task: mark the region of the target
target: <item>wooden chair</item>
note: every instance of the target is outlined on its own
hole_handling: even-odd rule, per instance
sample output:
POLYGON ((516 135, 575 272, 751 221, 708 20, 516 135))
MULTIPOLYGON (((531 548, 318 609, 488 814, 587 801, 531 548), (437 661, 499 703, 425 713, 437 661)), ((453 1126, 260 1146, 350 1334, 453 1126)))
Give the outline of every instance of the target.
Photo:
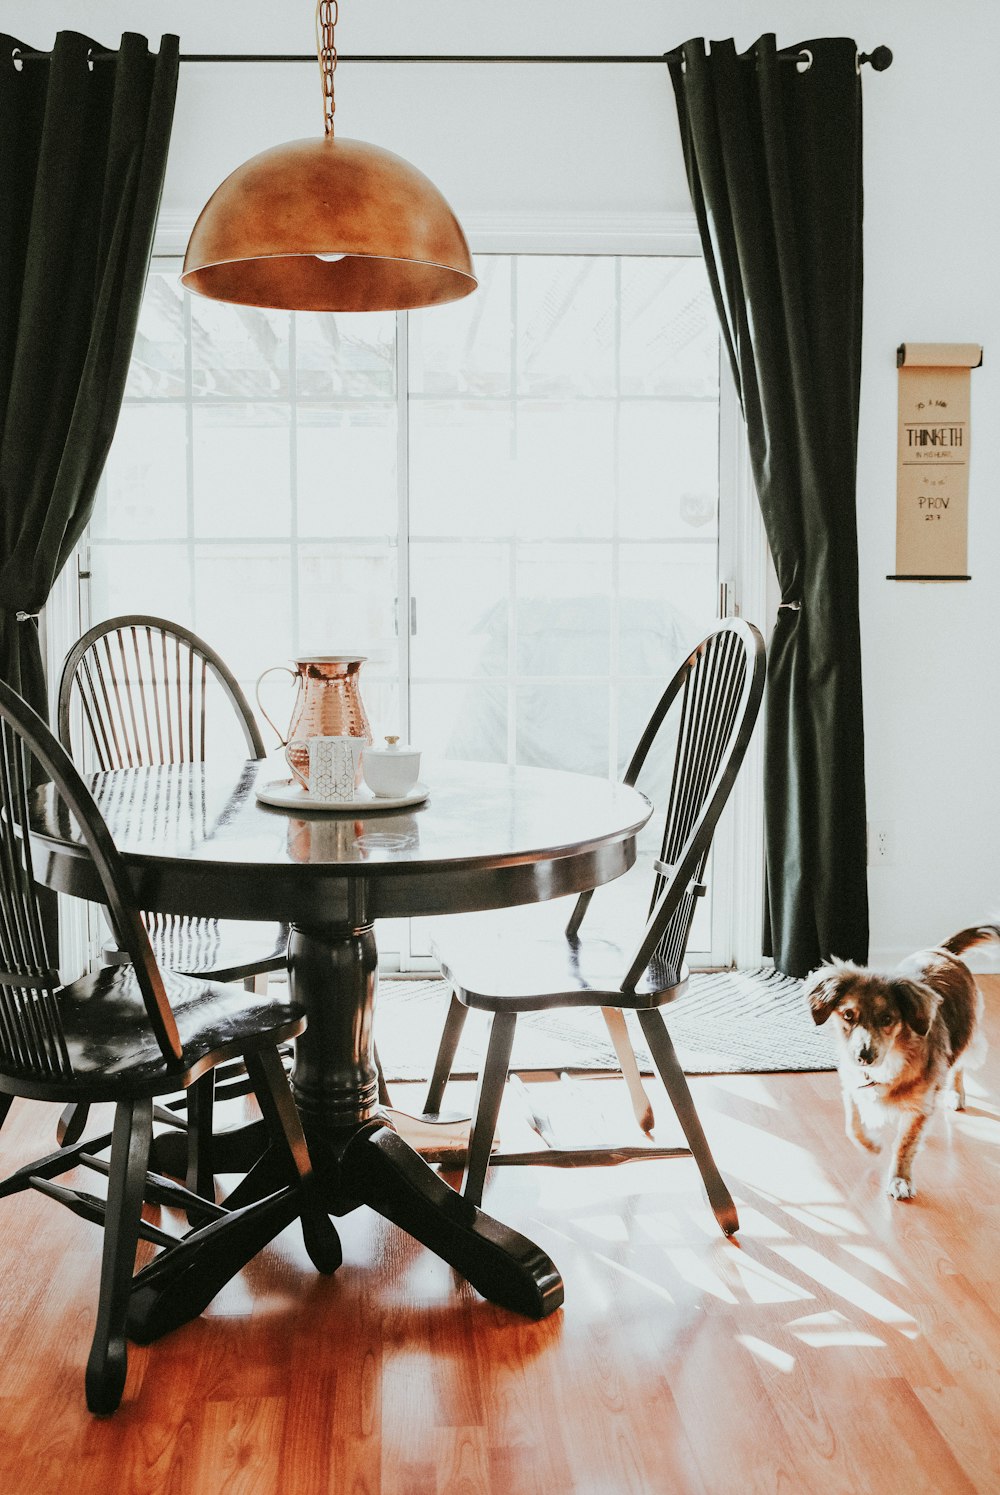
POLYGON ((199 1313, 224 1283, 282 1227, 301 1213, 307 1250, 318 1270, 332 1272, 340 1262, 339 1241, 315 1190, 303 1134, 276 1048, 306 1026, 301 1009, 286 997, 248 996, 242 990, 159 970, 125 870, 97 807, 67 754, 35 712, 8 686, 0 682, 0 1127, 15 1096, 81 1106, 110 1102, 115 1106, 113 1133, 71 1144, 19 1169, 0 1183, 0 1198, 33 1188, 105 1228, 97 1319, 86 1371, 86 1396, 90 1411, 107 1415, 119 1405, 126 1375, 126 1335, 145 1343, 199 1313), (155 1097, 179 1090, 194 1093, 212 1083, 214 1067, 235 1056, 243 1062, 271 1132, 280 1185, 273 1193, 229 1209, 147 1172, 155 1097), (67 832, 74 821, 99 874, 111 927, 128 960, 63 985, 50 960, 33 872, 31 843, 25 833, 30 795, 46 792, 28 787, 44 775, 54 783, 67 832), (143 1199, 195 1213, 201 1224, 179 1239, 142 1218, 143 1199), (54 1180, 81 1165, 108 1176, 107 1200, 54 1180), (160 1254, 132 1276, 138 1239, 162 1247, 160 1254), (111 1146, 109 1162, 97 1156, 111 1146))
MULTIPOLYGON (((205 761, 211 729, 223 719, 233 746, 255 760, 266 756, 259 729, 242 689, 220 656, 204 641, 181 625, 154 616, 131 615, 112 618, 93 627, 74 645, 64 662, 58 692, 58 736, 76 762, 90 762, 100 771, 145 765, 205 761), (74 718, 80 728, 74 741, 74 718)), ((288 933, 287 925, 157 915, 144 918, 158 962, 170 968, 223 981, 244 980, 251 991, 256 977, 285 968, 288 933)))
POLYGON ((654 861, 654 880, 646 924, 634 950, 587 934, 581 927, 592 894, 580 895, 564 934, 549 938, 524 938, 503 914, 453 920, 442 929, 434 950, 454 990, 426 1101, 426 1112, 437 1113, 469 1007, 493 1013, 487 1056, 479 1080, 462 1193, 474 1204, 480 1204, 488 1166, 509 1162, 555 1163, 617 1161, 632 1157, 694 1155, 719 1224, 727 1235, 739 1228, 735 1206, 715 1164, 659 1008, 677 998, 687 986, 685 954, 697 898, 706 891, 702 880, 714 830, 743 760, 761 702, 765 670, 762 636, 743 620, 721 621, 678 669, 654 711, 624 776, 633 786, 655 745, 669 740, 671 722, 676 721, 676 740, 660 857, 654 861), (633 1009, 687 1140, 685 1148, 626 1148, 554 1150, 516 1154, 491 1153, 519 1013, 582 1006, 599 1006, 624 1024, 624 1010, 633 1009))
MULTIPOLYGON (((165 763, 205 761, 213 730, 226 738, 226 745, 258 760, 266 755, 258 726, 241 687, 216 651, 184 626, 153 616, 127 614, 98 623, 79 639, 64 661, 58 692, 58 736, 75 761, 91 763, 100 771, 165 763)), ((241 980, 248 991, 265 988, 268 973, 285 969, 288 925, 145 913, 142 918, 160 967, 223 982, 241 980)), ((174 1147, 160 1144, 160 1161, 186 1176, 189 1188, 200 1194, 210 1193, 217 1161, 211 1145, 213 1100, 245 1092, 245 1079, 230 1066, 219 1072, 219 1090, 199 1095, 197 1124, 174 1147)), ((82 1133, 87 1113, 71 1106, 60 1121, 59 1141, 70 1142, 82 1133)), ((102 952, 106 964, 120 963, 127 957, 110 942, 102 952)))

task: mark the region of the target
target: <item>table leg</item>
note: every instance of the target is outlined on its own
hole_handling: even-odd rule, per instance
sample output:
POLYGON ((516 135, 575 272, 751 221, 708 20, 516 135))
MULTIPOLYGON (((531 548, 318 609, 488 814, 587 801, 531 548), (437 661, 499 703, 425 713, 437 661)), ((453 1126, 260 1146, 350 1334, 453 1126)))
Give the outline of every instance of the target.
POLYGON ((455 1268, 488 1300, 535 1318, 544 1318, 563 1303, 563 1284, 555 1265, 536 1244, 476 1208, 449 1187, 395 1131, 381 1121, 378 1102, 378 1077, 373 1054, 372 1025, 377 989, 377 949, 371 920, 358 905, 354 919, 345 925, 314 927, 293 925, 289 945, 289 976, 292 995, 307 1011, 307 1028, 297 1041, 292 1082, 316 1175, 331 1213, 342 1214, 364 1203, 403 1228, 455 1268))

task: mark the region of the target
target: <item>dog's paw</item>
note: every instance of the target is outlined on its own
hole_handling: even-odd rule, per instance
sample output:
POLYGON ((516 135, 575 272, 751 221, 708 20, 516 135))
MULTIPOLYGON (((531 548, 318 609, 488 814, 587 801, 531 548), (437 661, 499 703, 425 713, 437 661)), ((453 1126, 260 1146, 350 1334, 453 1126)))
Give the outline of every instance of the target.
POLYGON ((881 1151, 881 1144, 859 1128, 855 1129, 848 1127, 846 1134, 849 1140, 860 1150, 876 1154, 881 1151))
POLYGON ((943 1105, 947 1108, 958 1112, 965 1110, 966 1104, 966 1098, 964 1088, 960 1090, 952 1088, 943 1093, 942 1098, 943 1105))
POLYGON ((909 1179, 897 1175, 889 1181, 888 1190, 889 1197, 895 1200, 906 1200, 916 1198, 916 1188, 909 1179))

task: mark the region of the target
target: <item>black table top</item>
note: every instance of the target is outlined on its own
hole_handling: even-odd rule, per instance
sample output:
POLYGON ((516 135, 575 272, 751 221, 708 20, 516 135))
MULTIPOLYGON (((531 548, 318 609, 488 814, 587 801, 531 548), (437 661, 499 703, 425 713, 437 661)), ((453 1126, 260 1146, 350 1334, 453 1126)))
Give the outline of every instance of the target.
MULTIPOLYGON (((372 917, 454 912, 539 901, 603 883, 627 870, 635 858, 635 838, 652 811, 639 791, 601 779, 553 770, 442 761, 424 765, 429 801, 406 811, 292 813, 260 804, 253 786, 286 775, 276 758, 258 763, 154 766, 95 775, 88 782, 130 871, 140 907, 168 912, 246 919, 281 918, 314 923, 342 923, 361 889, 372 917)), ((99 897, 92 866, 69 817, 49 787, 35 795, 31 825, 37 876, 62 891, 81 897, 99 897)))

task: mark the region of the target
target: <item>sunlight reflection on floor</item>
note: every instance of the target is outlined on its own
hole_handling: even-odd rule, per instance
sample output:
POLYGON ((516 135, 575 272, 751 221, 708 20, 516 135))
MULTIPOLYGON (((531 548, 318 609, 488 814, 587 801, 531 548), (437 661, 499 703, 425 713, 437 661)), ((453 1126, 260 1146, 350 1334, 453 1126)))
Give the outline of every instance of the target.
POLYGON ((742 1101, 748 1101, 775 1110, 780 1110, 780 1104, 773 1092, 773 1088, 766 1077, 748 1074, 712 1075, 712 1086, 722 1091, 735 1095, 742 1101))
POLYGON ((747 1298, 752 1302, 759 1305, 806 1300, 814 1297, 814 1293, 803 1286, 792 1282, 764 1264, 745 1254, 727 1257, 727 1264, 730 1271, 736 1275, 747 1298))
POLYGON ((853 1327, 843 1315, 836 1311, 828 1311, 791 1321, 786 1327, 796 1338, 813 1347, 852 1346, 864 1346, 884 1349, 887 1343, 882 1339, 853 1327))
POLYGON ((794 1356, 754 1336, 741 1334, 736 1336, 736 1341, 750 1351, 755 1357, 785 1374, 789 1374, 794 1370, 796 1362, 794 1356))
POLYGON ((825 1203, 821 1204, 798 1205, 786 1204, 783 1209, 789 1216, 820 1235, 837 1236, 848 1233, 859 1235, 867 1234, 870 1228, 855 1212, 842 1205, 825 1203))
POLYGON ((648 1290, 652 1294, 672 1304, 676 1301, 674 1297, 663 1285, 609 1257, 595 1253, 594 1260, 603 1264, 617 1274, 624 1277, 648 1290))
POLYGON ((867 1266, 882 1273, 899 1285, 905 1287, 907 1281, 886 1253, 886 1252, 876 1247, 850 1242, 841 1243, 841 1250, 853 1256, 867 1266))
POLYGON ((916 1332, 918 1327, 913 1317, 899 1306, 867 1286, 845 1270, 811 1247, 798 1243, 776 1245, 773 1249, 791 1265, 835 1294, 881 1322, 892 1325, 903 1333, 916 1332))

